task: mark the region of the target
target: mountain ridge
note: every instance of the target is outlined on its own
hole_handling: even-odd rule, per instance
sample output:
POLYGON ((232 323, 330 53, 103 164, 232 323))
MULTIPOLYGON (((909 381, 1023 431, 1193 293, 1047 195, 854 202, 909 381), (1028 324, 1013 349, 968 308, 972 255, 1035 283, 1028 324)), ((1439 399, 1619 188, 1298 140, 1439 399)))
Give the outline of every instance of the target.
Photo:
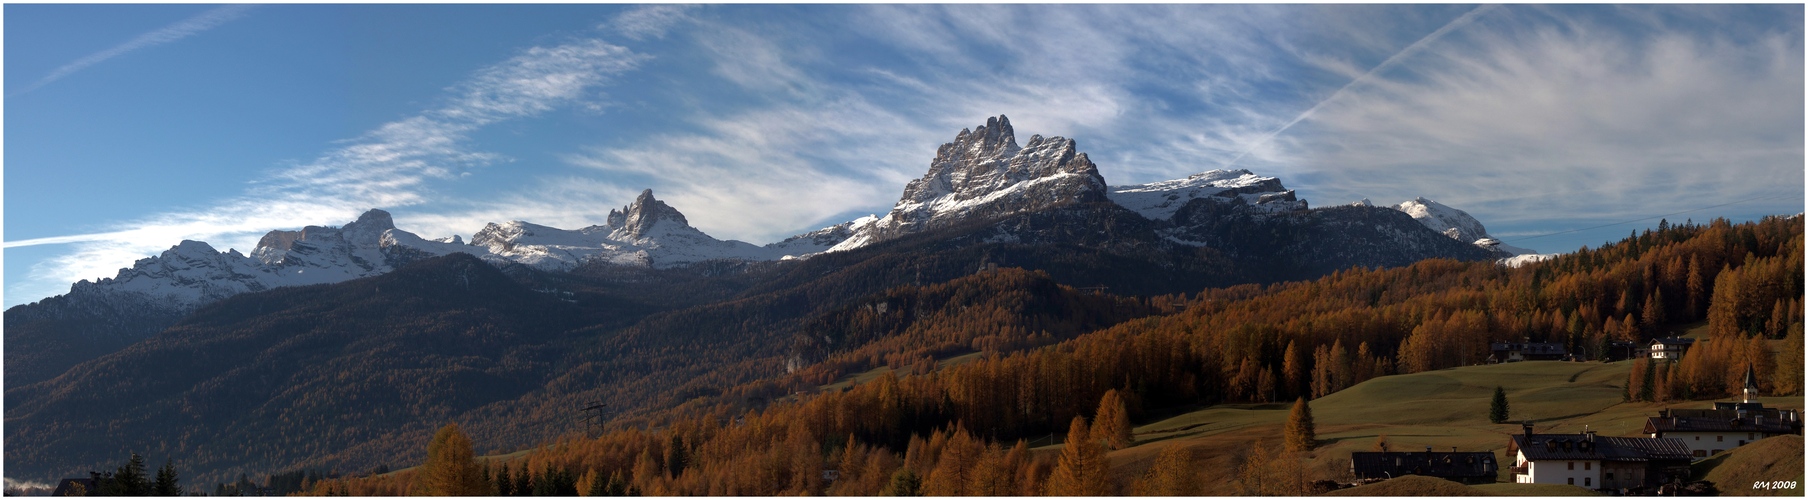
MULTIPOLYGON (((1291 256, 1265 257, 1260 254, 1291 245, 1271 235, 1338 239, 1341 232, 1362 229, 1352 222, 1323 223, 1361 216, 1339 212, 1315 219, 1288 216, 1315 212, 1277 179, 1242 170, 1211 170, 1181 179, 1111 187, 1073 139, 1035 135, 1019 146, 1009 119, 1001 114, 941 145, 923 177, 908 182, 891 212, 832 225, 762 246, 714 238, 690 225, 684 214, 645 189, 629 204, 610 211, 603 224, 568 230, 521 221, 490 223, 466 240, 456 237, 430 240, 396 227, 390 212, 371 208, 343 227, 317 226, 268 232, 248 255, 219 251, 204 242, 185 241, 121 270, 115 277, 78 282, 51 307, 51 298, 6 310, 8 346, 41 346, 64 354, 38 359, 8 351, 7 384, 47 379, 81 359, 79 343, 96 342, 111 350, 161 329, 196 308, 240 294, 293 286, 333 283, 384 274, 418 260, 464 252, 497 266, 521 265, 544 271, 568 272, 593 263, 668 269, 722 261, 783 261, 845 252, 908 236, 964 227, 986 234, 960 239, 967 244, 1053 244, 1075 241, 1097 248, 1111 247, 1160 260, 1210 247, 1211 252, 1244 256, 1292 270, 1278 274, 1243 274, 1261 279, 1310 276, 1308 269, 1353 265, 1400 265, 1413 256, 1478 257, 1464 250, 1428 248, 1423 239, 1399 228, 1363 233, 1342 249, 1291 247, 1291 256), (1106 231, 1100 235, 1141 235, 1122 242, 1072 232, 1074 223, 1106 231), (74 324, 130 323, 116 328, 69 330, 74 324), (1213 231, 1266 236, 1239 239, 1214 237, 1213 231), (1128 210, 1134 217, 1107 214, 1112 210, 1128 210), (1249 232, 1250 226, 1268 226, 1267 232, 1249 232), (1395 253, 1389 246, 1414 248, 1395 253)), ((1413 216, 1433 232, 1455 225, 1458 239, 1486 231, 1468 214, 1420 198, 1428 216, 1413 216)), ((1390 209, 1413 214, 1405 202, 1390 209)))

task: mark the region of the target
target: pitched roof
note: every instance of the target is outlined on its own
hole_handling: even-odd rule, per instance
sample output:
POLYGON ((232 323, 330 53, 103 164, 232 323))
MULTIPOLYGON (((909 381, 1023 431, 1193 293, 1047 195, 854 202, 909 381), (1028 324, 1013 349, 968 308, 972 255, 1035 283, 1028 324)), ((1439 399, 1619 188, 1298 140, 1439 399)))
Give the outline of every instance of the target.
POLYGON ((95 480, 90 478, 66 478, 61 480, 53 492, 52 496, 62 497, 63 496, 71 496, 73 487, 78 484, 82 487, 82 491, 89 495, 98 495, 95 485, 95 480))
POLYGON ((1802 423, 1798 420, 1791 420, 1792 415, 1775 408, 1763 408, 1758 405, 1737 404, 1748 407, 1742 412, 1731 407, 1712 409, 1665 409, 1658 416, 1648 417, 1644 432, 1648 434, 1664 432, 1760 432, 1774 434, 1784 434, 1798 432, 1802 423))
POLYGON ((1584 434, 1534 434, 1529 438, 1523 434, 1512 435, 1514 446, 1528 459, 1533 461, 1548 460, 1647 461, 1656 460, 1689 460, 1690 452, 1682 440, 1673 438, 1595 437, 1590 441, 1584 434))
POLYGON ((1603 437, 1596 440, 1605 442, 1608 446, 1630 454, 1635 453, 1641 455, 1644 460, 1657 461, 1661 460, 1680 461, 1686 462, 1692 460, 1691 451, 1681 439, 1667 438, 1615 437, 1603 437))

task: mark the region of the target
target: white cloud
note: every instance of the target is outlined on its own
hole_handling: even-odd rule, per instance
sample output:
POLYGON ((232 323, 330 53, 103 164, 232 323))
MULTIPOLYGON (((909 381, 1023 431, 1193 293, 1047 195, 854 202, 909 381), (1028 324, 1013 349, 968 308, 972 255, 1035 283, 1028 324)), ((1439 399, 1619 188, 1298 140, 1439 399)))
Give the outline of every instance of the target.
POLYGON ((1113 185, 1176 178, 1231 162, 1282 179, 1321 206, 1367 197, 1380 202, 1426 196, 1466 210, 1492 225, 1585 213, 1607 216, 1645 210, 1662 198, 1751 196, 1754 185, 1790 190, 1802 183, 1802 44, 1799 24, 1773 32, 1674 28, 1644 7, 1604 15, 1618 25, 1571 14, 1572 7, 1486 7, 1084 6, 871 6, 817 9, 830 19, 716 20, 687 7, 663 5, 630 9, 599 28, 674 54, 687 64, 697 55, 713 79, 661 78, 659 85, 677 101, 626 137, 561 156, 583 173, 533 178, 521 189, 466 202, 438 199, 431 187, 506 158, 471 147, 469 136, 489 124, 585 103, 587 93, 645 59, 625 49, 592 40, 529 50, 454 86, 443 107, 390 123, 306 165, 287 170, 210 209, 154 217, 104 233, 8 243, 94 242, 50 269, 65 283, 189 238, 250 243, 268 228, 347 221, 365 207, 432 207, 397 211, 398 225, 426 236, 467 235, 484 223, 519 219, 560 227, 586 227, 648 187, 715 237, 767 243, 858 210, 886 211, 905 182, 924 173, 937 145, 992 115, 1008 114, 1019 133, 1076 138, 1113 185))
POLYGON ((59 67, 29 86, 15 93, 15 95, 30 92, 83 69, 116 57, 138 50, 177 41, 213 28, 242 16, 251 7, 246 5, 227 5, 214 8, 187 19, 141 35, 119 45, 81 58, 59 67))
MULTIPOLYGON (((658 197, 687 215, 692 225, 716 237, 762 244, 784 238, 810 225, 837 223, 826 219, 856 207, 889 208, 905 180, 916 177, 926 166, 934 145, 923 138, 927 131, 911 126, 908 120, 864 101, 850 99, 810 108, 778 107, 718 117, 697 117, 694 124, 701 133, 662 135, 622 148, 592 148, 581 154, 567 156, 568 163, 612 174, 611 178, 645 179, 658 197)), ((639 190, 615 188, 631 194, 639 190)), ((632 194, 615 199, 631 200, 632 194)))
POLYGON ((664 38, 671 28, 689 19, 689 12, 698 6, 692 5, 663 4, 659 5, 640 6, 616 16, 611 22, 598 26, 599 29, 615 31, 632 40, 641 41, 652 39, 664 38))
POLYGON ((243 195, 219 201, 203 209, 156 214, 103 232, 6 242, 6 248, 45 244, 74 243, 74 251, 33 266, 32 281, 62 283, 107 276, 136 259, 157 252, 182 239, 209 241, 222 250, 230 246, 246 251, 267 230, 350 221, 366 209, 404 207, 429 202, 432 181, 457 179, 459 170, 494 162, 495 155, 471 149, 467 135, 499 121, 536 115, 584 99, 586 91, 606 83, 611 76, 634 68, 645 57, 596 40, 582 40, 555 46, 531 48, 506 61, 477 71, 469 80, 454 86, 445 106, 384 125, 309 163, 280 171, 248 188, 243 195))
POLYGON ((1366 196, 1379 200, 1424 195, 1466 210, 1485 221, 1506 223, 1573 218, 1619 219, 1794 190, 1798 206, 1803 178, 1803 53, 1799 34, 1758 35, 1753 43, 1741 43, 1718 36, 1658 29, 1646 34, 1587 23, 1525 26, 1525 16, 1516 16, 1489 29, 1469 32, 1462 43, 1441 44, 1401 66, 1406 70, 1380 79, 1319 111, 1287 154, 1323 178, 1312 190, 1338 201, 1366 196))

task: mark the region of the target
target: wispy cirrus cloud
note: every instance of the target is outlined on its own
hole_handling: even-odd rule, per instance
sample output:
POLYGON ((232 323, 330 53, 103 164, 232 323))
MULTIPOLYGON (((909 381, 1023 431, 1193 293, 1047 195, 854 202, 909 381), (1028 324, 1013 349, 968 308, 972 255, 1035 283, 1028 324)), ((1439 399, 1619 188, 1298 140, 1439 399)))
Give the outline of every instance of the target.
POLYGON ((663 5, 626 9, 593 32, 634 49, 586 41, 533 49, 474 74, 427 111, 379 127, 305 164, 274 173, 239 196, 196 210, 161 215, 91 233, 6 244, 80 243, 85 252, 48 267, 63 277, 94 277, 182 238, 224 238, 247 245, 266 229, 345 221, 366 207, 415 207, 397 214, 399 225, 426 236, 468 233, 485 222, 519 219, 562 227, 588 226, 647 186, 713 236, 765 243, 860 212, 887 210, 905 182, 922 174, 939 144, 990 116, 1007 113, 1020 133, 1076 138, 1113 185, 1170 179, 1230 164, 1281 178, 1319 206, 1369 198, 1384 203, 1423 195, 1459 207, 1490 223, 1557 220, 1575 214, 1663 213, 1664 199, 1748 197, 1756 184, 1790 192, 1802 182, 1802 41, 1799 21, 1743 30, 1749 17, 1800 17, 1800 7, 1357 6, 1185 5, 936 6, 694 7, 663 5), (629 101, 577 145, 539 143, 559 172, 523 170, 522 185, 449 201, 434 189, 471 170, 512 159, 476 144, 493 124, 587 103, 589 92, 632 68, 648 79, 619 87, 629 101))
MULTIPOLYGON (((1265 145, 1276 136, 1310 117, 1322 107, 1348 92, 1354 87, 1363 83, 1378 73, 1390 68, 1447 34, 1471 23, 1477 18, 1499 6, 1490 4, 1477 7, 1391 55, 1367 71, 1356 76, 1348 82, 1289 121, 1249 145, 1241 152, 1224 164, 1226 168, 1231 167, 1254 150, 1265 145)), ((1349 67, 1334 61, 1329 63, 1341 69, 1349 67)))
MULTIPOLYGON (((1737 198, 1752 176, 1783 186, 1801 185, 1800 25, 1757 34, 1713 27, 1736 22, 1726 9, 1652 15, 1653 8, 1493 7, 1062 6, 1046 8, 910 5, 849 8, 811 26, 843 26, 845 30, 800 37, 783 22, 727 22, 723 9, 692 17, 670 40, 689 40, 711 57, 715 76, 758 98, 725 110, 703 104, 679 119, 711 124, 661 136, 662 147, 594 149, 575 162, 612 172, 641 172, 653 182, 733 194, 735 173, 768 165, 734 156, 761 158, 769 148, 799 145, 731 131, 772 126, 771 117, 827 117, 831 106, 864 110, 849 121, 813 121, 819 144, 850 144, 904 154, 902 161, 795 155, 818 173, 885 196, 853 207, 883 211, 900 180, 920 175, 935 145, 992 114, 1009 114, 1019 132, 1076 137, 1112 183, 1148 182, 1233 164, 1280 177, 1318 203, 1433 197, 1495 222, 1561 219, 1576 213, 1629 215, 1664 210, 1636 200, 1698 192, 1737 198), (820 50, 823 43, 859 49, 843 58, 820 50), (1714 177, 1719 168, 1736 168, 1746 179, 1714 177), (894 134, 870 133, 868 123, 882 121, 894 134), (1610 211, 1594 206, 1602 200, 1624 200, 1610 211), (684 170, 654 177, 651 167, 684 170), (1677 19, 1708 26, 1674 26, 1677 19)), ((742 220, 745 205, 719 203, 686 209, 694 220, 742 220)), ((798 227, 794 221, 730 229, 752 240, 780 236, 773 227, 798 227)), ((764 210, 794 218, 833 210, 790 210, 784 205, 816 202, 776 200, 764 210)))
POLYGON ((1769 203, 1777 211, 1800 211, 1803 178, 1803 48, 1800 32, 1733 33, 1712 29, 1681 29, 1658 17, 1635 17, 1632 27, 1572 18, 1553 20, 1541 9, 1504 8, 1482 28, 1426 50, 1404 70, 1373 79, 1359 91, 1327 105, 1295 131, 1301 134, 1283 153, 1312 174, 1317 192, 1339 201, 1368 197, 1399 200, 1422 195, 1462 208, 1490 223, 1520 224, 1544 221, 1631 219, 1749 198, 1795 193, 1769 203))
POLYGON ((204 240, 223 247, 249 248, 268 230, 353 220, 364 209, 414 206, 431 200, 434 182, 456 179, 462 171, 498 161, 501 157, 474 148, 469 135, 497 122, 537 115, 578 102, 615 75, 634 69, 646 56, 596 40, 581 40, 559 45, 530 48, 505 61, 476 71, 469 79, 452 87, 442 106, 383 125, 309 162, 274 172, 239 194, 197 209, 155 214, 99 232, 4 242, 5 248, 52 244, 75 244, 72 251, 33 267, 33 281, 54 284, 111 275, 116 270, 183 239, 204 240))
POLYGON ((83 57, 59 67, 30 85, 12 94, 16 95, 31 92, 62 78, 104 61, 135 51, 180 40, 214 28, 243 16, 252 7, 247 5, 227 5, 214 8, 190 18, 138 36, 119 45, 83 57))
POLYGON ((771 242, 850 210, 880 204, 888 207, 907 179, 929 161, 917 149, 929 147, 927 142, 911 145, 895 137, 925 134, 894 113, 859 99, 824 103, 809 109, 788 108, 764 109, 697 119, 694 124, 702 133, 660 135, 627 147, 592 147, 564 157, 568 163, 608 174, 615 192, 635 192, 619 182, 636 182, 654 189, 656 195, 685 213, 693 225, 716 237, 738 239, 759 244, 771 242))
POLYGON ((663 38, 672 27, 688 19, 688 12, 698 7, 694 5, 680 5, 669 4, 636 7, 615 17, 611 22, 598 26, 599 29, 610 30, 636 41, 663 38))

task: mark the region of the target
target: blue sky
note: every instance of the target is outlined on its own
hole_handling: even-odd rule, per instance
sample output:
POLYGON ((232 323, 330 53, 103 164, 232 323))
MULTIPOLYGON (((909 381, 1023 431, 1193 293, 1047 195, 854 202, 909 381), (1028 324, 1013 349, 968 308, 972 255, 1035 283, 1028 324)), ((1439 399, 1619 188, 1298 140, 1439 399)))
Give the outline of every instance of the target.
POLYGON ((1111 184, 1151 182, 1218 168, 1242 168, 1277 177, 1318 207, 1368 199, 1383 205, 1423 196, 1470 212, 1507 242, 1552 253, 1617 239, 1656 220, 1532 239, 1526 237, 1684 211, 1670 220, 1748 219, 1803 210, 1803 6, 1214 5, 1196 6, 959 6, 5 5, 5 306, 66 292, 71 281, 104 277, 188 238, 247 251, 266 230, 343 224, 370 207, 389 209, 400 227, 429 238, 472 234, 486 222, 520 220, 568 228, 591 225, 647 187, 713 236, 761 243, 890 208, 907 180, 923 175, 937 145, 997 114, 1009 115, 1019 134, 1074 137, 1111 184))

